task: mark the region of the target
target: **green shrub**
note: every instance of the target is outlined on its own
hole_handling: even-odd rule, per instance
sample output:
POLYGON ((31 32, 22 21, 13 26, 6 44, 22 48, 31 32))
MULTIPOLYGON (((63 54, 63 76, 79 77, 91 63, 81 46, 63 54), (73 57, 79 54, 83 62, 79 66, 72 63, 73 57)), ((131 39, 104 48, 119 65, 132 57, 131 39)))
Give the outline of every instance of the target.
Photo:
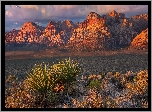
POLYGON ((41 93, 45 92, 53 87, 53 85, 52 81, 49 77, 50 72, 49 65, 48 63, 48 65, 44 63, 40 63, 42 64, 35 65, 30 72, 27 77, 27 80, 29 87, 35 91, 36 91, 40 93, 41 93))
POLYGON ((50 72, 50 77, 53 81, 54 83, 59 85, 60 87, 62 86, 68 90, 70 89, 76 80, 76 78, 81 71, 81 69, 78 64, 78 63, 72 60, 69 59, 71 58, 63 60, 60 64, 60 62, 51 66, 50 70, 51 74, 50 72))
POLYGON ((96 80, 92 80, 87 87, 91 89, 95 88, 96 89, 100 90, 101 89, 101 85, 100 81, 96 80))
POLYGON ((44 101, 48 100, 50 101, 54 101, 54 98, 57 98, 58 93, 61 91, 67 93, 70 91, 73 86, 75 81, 76 81, 76 76, 81 72, 81 68, 79 67, 77 62, 74 61, 69 59, 68 59, 63 60, 60 64, 60 62, 51 66, 48 64, 42 63, 38 65, 35 65, 32 69, 30 73, 29 73, 27 77, 27 81, 29 86, 29 88, 34 89, 32 90, 36 91, 42 95, 42 100, 44 101))

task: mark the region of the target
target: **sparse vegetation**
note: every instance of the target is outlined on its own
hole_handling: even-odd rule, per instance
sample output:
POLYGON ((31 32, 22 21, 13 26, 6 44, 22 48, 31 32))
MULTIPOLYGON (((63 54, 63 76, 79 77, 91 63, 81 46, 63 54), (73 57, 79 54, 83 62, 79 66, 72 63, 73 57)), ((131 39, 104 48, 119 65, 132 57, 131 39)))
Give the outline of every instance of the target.
MULTIPOLYGON (((128 66, 130 62, 133 64, 134 59, 132 59, 135 56, 129 55, 132 57, 127 56, 129 59, 126 59, 121 56, 119 57, 115 56, 115 58, 120 59, 114 61, 112 56, 99 58, 101 57, 92 58, 90 57, 84 59, 77 57, 72 57, 69 59, 64 60, 65 57, 53 59, 53 61, 45 60, 41 59, 44 63, 39 62, 41 61, 36 61, 33 63, 31 65, 32 60, 27 61, 28 70, 24 68, 26 70, 27 76, 19 77, 20 71, 24 69, 18 64, 19 60, 9 60, 11 61, 6 60, 6 67, 8 67, 9 61, 11 68, 13 63, 17 65, 13 68, 20 66, 20 68, 16 68, 16 72, 10 71, 10 68, 6 68, 5 73, 7 74, 5 80, 5 88, 6 86, 5 95, 5 107, 8 108, 148 108, 148 73, 146 65, 149 62, 146 60, 146 56, 142 55, 143 57, 138 56, 141 58, 141 62, 137 61, 138 57, 136 54, 136 60, 137 64, 131 65, 130 64, 130 68, 134 67, 136 70, 125 72, 122 66, 128 66), (99 71, 99 65, 101 65, 101 71, 99 71), (35 62, 37 63, 39 63, 32 67, 35 62), (129 63, 125 61, 131 59, 129 63), (14 73, 14 76, 10 75, 10 73, 14 73), (51 62, 48 65, 47 62, 51 62), (110 61, 112 63, 106 63, 110 61), (102 68, 102 64, 104 67, 106 68, 102 68), (91 63, 87 63, 90 61, 91 63), (108 69, 111 67, 112 69, 108 69), (28 69, 32 68, 31 70, 28 69), (98 72, 94 71, 97 70, 98 72)), ((26 62, 24 66, 25 68, 26 62)))

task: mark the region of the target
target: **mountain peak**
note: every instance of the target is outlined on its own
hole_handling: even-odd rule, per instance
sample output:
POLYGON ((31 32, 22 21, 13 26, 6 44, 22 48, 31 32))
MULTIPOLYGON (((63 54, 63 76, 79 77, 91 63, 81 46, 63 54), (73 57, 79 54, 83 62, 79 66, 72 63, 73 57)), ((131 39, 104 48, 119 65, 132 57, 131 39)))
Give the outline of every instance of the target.
POLYGON ((87 17, 87 19, 99 19, 101 16, 95 12, 90 12, 87 17))
POLYGON ((35 23, 31 21, 27 22, 25 22, 22 26, 20 30, 24 32, 25 31, 29 31, 27 32, 33 31, 37 31, 35 30, 39 29, 43 30, 43 27, 38 25, 35 23))
POLYGON ((51 20, 48 24, 50 24, 54 25, 56 22, 51 20))
POLYGON ((109 16, 115 17, 119 15, 118 14, 115 10, 112 10, 109 14, 109 16))
POLYGON ((68 20, 60 21, 56 22, 51 20, 45 28, 41 27, 35 23, 30 21, 29 22, 25 22, 19 31, 14 30, 5 34, 6 43, 15 43, 13 42, 22 43, 33 43, 44 44, 48 46, 60 46, 60 47, 65 45, 67 49, 84 50, 90 50, 92 49, 97 50, 112 49, 116 49, 122 47, 122 48, 130 45, 132 40, 133 40, 132 45, 134 47, 138 47, 142 46, 142 48, 147 48, 148 42, 147 44, 148 36, 148 30, 142 31, 148 27, 148 15, 146 14, 141 14, 137 16, 134 17, 140 20, 138 21, 135 19, 125 18, 125 14, 123 13, 117 13, 114 9, 113 11, 106 15, 101 16, 95 12, 90 12, 87 17, 87 19, 82 22, 75 24, 72 21, 68 20), (139 42, 139 40, 143 40, 144 38, 144 41, 139 42), (141 34, 142 35, 137 36, 140 32, 141 34), (138 46, 138 45, 142 42, 142 45, 138 46))
POLYGON ((30 22, 26 22, 22 25, 21 29, 22 31, 25 30, 32 30, 33 28, 33 26, 34 28, 36 24, 32 23, 34 22, 28 21, 30 22))
POLYGON ((116 13, 118 13, 114 10, 110 11, 116 13))
POLYGON ((35 24, 31 21, 27 21, 29 22, 26 22, 22 25, 30 24, 28 25, 33 25, 35 24))

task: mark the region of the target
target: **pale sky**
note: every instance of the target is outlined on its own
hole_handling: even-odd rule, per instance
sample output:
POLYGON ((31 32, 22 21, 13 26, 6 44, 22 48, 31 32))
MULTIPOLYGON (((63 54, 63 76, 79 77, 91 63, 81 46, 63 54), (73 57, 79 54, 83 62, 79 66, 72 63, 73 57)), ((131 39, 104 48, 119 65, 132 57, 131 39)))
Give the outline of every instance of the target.
POLYGON ((13 5, 6 5, 5 8, 6 12, 5 13, 5 30, 8 31, 14 28, 15 29, 19 29, 22 25, 24 22, 31 21, 36 22, 40 25, 42 26, 46 26, 49 21, 52 20, 59 21, 66 20, 70 20, 74 22, 80 22, 84 20, 90 12, 95 12, 101 15, 107 14, 113 10, 117 11, 119 13, 125 13, 126 17, 128 17, 136 15, 148 13, 148 5, 17 5, 19 6, 13 5))

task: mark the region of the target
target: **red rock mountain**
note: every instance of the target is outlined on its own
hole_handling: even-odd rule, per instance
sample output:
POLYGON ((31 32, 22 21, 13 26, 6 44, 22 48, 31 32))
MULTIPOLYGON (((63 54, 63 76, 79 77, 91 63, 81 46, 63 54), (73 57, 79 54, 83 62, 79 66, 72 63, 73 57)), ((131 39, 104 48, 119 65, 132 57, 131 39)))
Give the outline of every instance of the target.
POLYGON ((74 49, 78 50, 91 49, 89 50, 94 49, 100 49, 100 50, 104 48, 104 43, 105 45, 106 39, 107 41, 109 37, 110 39, 110 33, 107 28, 105 23, 105 19, 100 17, 100 15, 94 12, 91 12, 87 17, 87 19, 80 23, 79 22, 79 27, 74 29, 74 30, 70 39, 68 42, 67 47, 69 48, 73 48, 74 45, 74 49))
POLYGON ((82 22, 79 22, 75 24, 71 21, 67 20, 55 22, 56 21, 50 21, 46 27, 44 28, 32 22, 25 22, 22 26, 20 30, 13 30, 5 34, 5 42, 6 44, 13 43, 20 43, 18 44, 27 43, 33 43, 44 44, 51 47, 54 46, 62 46, 68 48, 66 49, 83 50, 96 50, 113 49, 124 48, 122 47, 130 46, 131 43, 137 35, 147 28, 148 28, 148 14, 143 14, 135 16, 133 16, 130 18, 126 18, 124 13, 117 13, 114 9, 113 11, 107 14, 108 15, 103 15, 101 16, 95 12, 91 12, 87 15, 86 19, 82 22))
POLYGON ((26 43, 24 42, 29 43, 33 43, 33 42, 37 43, 40 35, 41 35, 42 32, 44 28, 40 26, 39 26, 36 24, 32 22, 25 22, 20 29, 21 30, 16 31, 18 30, 15 30, 15 29, 10 32, 9 32, 5 34, 5 42, 8 43, 12 42, 19 43, 26 43))
POLYGON ((47 44, 49 46, 58 46, 63 45, 63 41, 59 33, 60 33, 58 29, 57 28, 56 23, 53 21, 49 21, 51 22, 47 25, 39 39, 39 43, 40 42, 44 44, 47 44))
POLYGON ((140 34, 135 37, 131 43, 130 47, 132 48, 139 49, 148 49, 148 27, 147 29, 142 31, 140 34))

